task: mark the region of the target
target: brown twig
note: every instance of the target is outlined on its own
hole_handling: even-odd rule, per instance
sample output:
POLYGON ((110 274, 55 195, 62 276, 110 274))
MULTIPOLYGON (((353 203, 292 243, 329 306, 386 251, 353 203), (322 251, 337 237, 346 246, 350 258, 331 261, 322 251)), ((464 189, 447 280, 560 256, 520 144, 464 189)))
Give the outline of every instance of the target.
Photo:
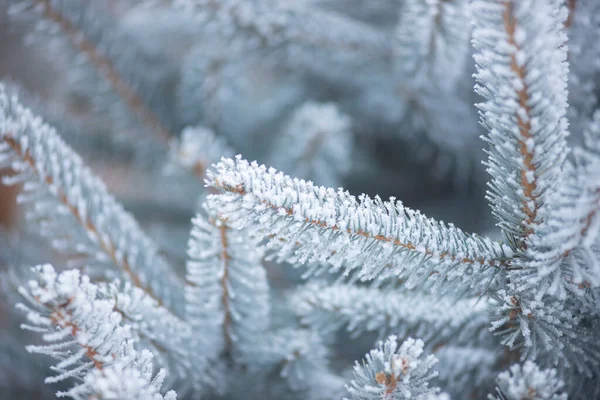
POLYGON ((226 353, 230 353, 233 347, 232 339, 229 330, 232 322, 231 309, 229 302, 228 280, 229 276, 229 264, 230 256, 228 252, 228 248, 227 227, 223 221, 219 227, 221 244, 221 260, 223 268, 223 274, 220 283, 223 291, 221 299, 225 314, 223 324, 223 330, 226 346, 226 353))
MULTIPOLYGON (((72 337, 76 338, 79 328, 76 324, 70 321, 63 312, 64 309, 67 315, 72 315, 67 311, 65 310, 71 302, 71 298, 63 304, 59 305, 55 308, 49 307, 52 311, 50 317, 51 322, 55 325, 60 327, 63 329, 70 329, 72 337)), ((85 350, 85 354, 92 362, 95 368, 101 371, 104 365, 102 361, 98 360, 96 357, 98 354, 96 350, 91 346, 87 344, 84 344, 78 341, 77 344, 85 350)), ((39 298, 35 297, 35 300, 39 302, 39 298)))
MULTIPOLYGON (((522 203, 522 209, 526 217, 523 225, 525 236, 529 236, 534 232, 531 225, 535 223, 538 216, 538 212, 541 205, 538 200, 538 196, 535 194, 537 187, 536 176, 537 170, 533 160, 534 156, 533 149, 528 149, 528 142, 533 136, 531 132, 531 109, 528 103, 528 86, 526 80, 526 70, 524 66, 520 65, 517 61, 515 51, 510 55, 511 63, 511 69, 516 75, 522 85, 521 89, 517 92, 519 106, 523 109, 527 117, 523 118, 520 114, 516 115, 520 136, 518 142, 520 154, 523 160, 523 168, 520 174, 521 184, 525 198, 522 203), (529 182, 528 175, 533 175, 533 179, 529 182), (530 208, 529 202, 533 204, 530 208)), ((511 11, 513 6, 511 1, 505 1, 504 5, 505 9, 503 14, 505 30, 507 34, 509 44, 519 51, 519 46, 516 42, 515 37, 515 33, 518 22, 511 11)))

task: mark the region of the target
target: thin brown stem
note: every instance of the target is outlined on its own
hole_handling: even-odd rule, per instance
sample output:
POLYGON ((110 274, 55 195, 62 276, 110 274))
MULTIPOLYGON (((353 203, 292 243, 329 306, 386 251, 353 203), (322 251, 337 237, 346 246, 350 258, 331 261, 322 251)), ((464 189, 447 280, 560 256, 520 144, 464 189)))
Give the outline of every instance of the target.
MULTIPOLYGON (((69 300, 63 304, 59 305, 54 308, 50 307, 51 310, 50 319, 53 324, 63 329, 70 329, 72 337, 76 338, 79 328, 75 323, 72 322, 66 317, 72 315, 66 309, 72 300, 69 300)), ((101 371, 103 369, 104 363, 97 359, 98 353, 92 346, 77 341, 78 345, 85 350, 85 354, 92 362, 95 368, 101 371)), ((39 302, 39 300, 36 296, 35 300, 39 302)))
POLYGON ((523 167, 520 174, 520 178, 521 184, 525 198, 522 203, 522 209, 526 217, 523 225, 525 236, 530 236, 533 232, 532 225, 537 222, 538 212, 541 205, 536 194, 537 184, 536 179, 537 171, 536 166, 533 160, 534 156, 533 148, 528 148, 528 143, 533 136, 531 130, 531 109, 528 103, 528 86, 526 82, 526 71, 525 67, 517 62, 516 53, 520 49, 515 39, 515 34, 518 23, 513 14, 513 5, 511 1, 504 1, 505 9, 503 14, 505 30, 508 37, 508 43, 515 49, 510 56, 511 61, 510 65, 517 78, 521 83, 521 89, 517 91, 518 102, 520 107, 526 114, 525 118, 518 113, 516 115, 520 136, 518 141, 519 151, 523 161, 523 167))
POLYGON ((222 295, 221 299, 224 311, 223 331, 226 347, 226 353, 229 354, 233 348, 233 342, 229 331, 231 326, 232 320, 228 286, 229 272, 229 265, 230 257, 228 250, 229 245, 227 235, 227 226, 223 223, 219 226, 221 245, 221 259, 223 270, 223 274, 220 282, 222 289, 222 295))
POLYGON ((575 11, 576 7, 577 0, 567 0, 568 14, 567 20, 565 22, 565 28, 569 28, 572 25, 575 11))

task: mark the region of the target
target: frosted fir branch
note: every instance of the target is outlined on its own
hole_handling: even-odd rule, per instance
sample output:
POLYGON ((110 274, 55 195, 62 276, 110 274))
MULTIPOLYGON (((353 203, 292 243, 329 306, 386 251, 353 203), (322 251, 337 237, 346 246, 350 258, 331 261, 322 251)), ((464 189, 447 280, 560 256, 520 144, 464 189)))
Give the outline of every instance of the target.
POLYGON ((222 157, 232 156, 233 152, 222 137, 216 135, 211 129, 201 126, 185 127, 180 138, 173 138, 170 142, 168 158, 167 172, 170 176, 177 168, 181 168, 192 173, 197 177, 202 178, 210 165, 218 160, 222 157))
POLYGON ((191 371, 200 368, 205 360, 203 354, 190 355, 189 350, 189 340, 195 335, 190 324, 174 315, 165 308, 160 306, 158 302, 141 289, 134 286, 129 283, 112 282, 98 285, 102 297, 112 299, 114 303, 114 310, 120 314, 125 322, 129 325, 139 338, 140 342, 152 350, 157 357, 159 365, 168 366, 170 371, 169 383, 175 380, 183 381, 191 371))
POLYGON ((199 23, 210 24, 211 31, 219 33, 225 37, 240 39, 250 47, 274 48, 293 45, 306 46, 338 53, 356 53, 371 60, 389 58, 389 45, 383 35, 365 25, 306 4, 290 4, 266 0, 247 2, 236 0, 172 0, 173 6, 177 9, 187 12, 193 12, 198 19, 199 23))
POLYGON ((290 298, 291 307, 295 311, 301 322, 325 333, 333 332, 343 327, 353 336, 357 336, 366 331, 375 331, 382 337, 394 333, 400 337, 419 336, 430 346, 447 343, 466 344, 484 340, 489 322, 488 315, 490 305, 486 300, 478 298, 456 300, 447 298, 438 298, 429 294, 393 289, 382 289, 341 284, 329 284, 315 281, 299 288, 290 298))
POLYGON ((470 48, 469 9, 469 2, 465 0, 446 1, 440 0, 429 1, 407 0, 401 4, 398 25, 396 32, 396 43, 394 50, 399 72, 399 78, 414 88, 433 87, 438 91, 452 89, 464 71, 470 48))
POLYGON ((335 186, 339 184, 340 178, 350 170, 352 163, 351 155, 353 146, 353 139, 351 131, 351 119, 339 111, 334 103, 318 103, 310 101, 299 106, 291 115, 282 133, 275 141, 270 164, 293 175, 328 186, 335 186))
MULTIPOLYGON (((186 267, 186 283, 185 292, 186 304, 185 308, 186 318, 190 325, 203 334, 194 335, 193 346, 209 360, 215 360, 219 358, 225 347, 225 311, 223 307, 222 264, 219 259, 219 250, 220 240, 218 235, 210 235, 215 230, 219 230, 213 225, 209 224, 205 217, 198 215, 192 221, 192 228, 188 243, 186 267)), ((199 389, 200 383, 195 381, 194 386, 199 389)))
POLYGON ((250 163, 238 156, 235 160, 223 159, 207 175, 207 184, 220 190, 224 194, 208 196, 209 207, 218 211, 236 227, 248 227, 261 236, 269 238, 269 247, 285 257, 287 261, 300 263, 327 262, 337 268, 343 267, 347 271, 356 270, 362 279, 369 280, 381 275, 395 275, 407 280, 407 286, 412 287, 429 281, 461 283, 489 282, 497 269, 505 266, 511 253, 506 246, 477 236, 466 234, 452 225, 447 225, 427 218, 420 213, 407 208, 393 198, 386 202, 363 195, 358 200, 347 192, 314 186, 311 182, 290 178, 275 170, 260 166, 256 162, 250 163))
POLYGON ((16 175, 4 178, 4 184, 25 183, 19 201, 29 205, 28 219, 41 223, 41 234, 50 238, 54 248, 77 259, 81 264, 93 267, 114 266, 134 285, 142 289, 161 304, 177 312, 183 301, 179 290, 180 281, 164 259, 159 256, 156 246, 142 231, 137 222, 108 192, 104 183, 85 166, 81 158, 66 145, 55 130, 22 106, 16 96, 10 96, 0 85, 0 160, 3 167, 10 167, 16 175))
MULTIPOLYGON (((164 378, 164 371, 159 373, 156 378, 152 379, 151 353, 146 350, 139 352, 134 347, 135 341, 130 326, 122 324, 122 315, 115 311, 115 303, 113 299, 102 298, 98 287, 90 282, 89 277, 80 275, 79 270, 70 270, 57 275, 52 266, 47 264, 36 267, 37 280, 29 282, 29 289, 20 288, 20 292, 29 305, 19 304, 18 308, 25 312, 28 323, 23 325, 23 329, 41 333, 46 345, 32 345, 27 347, 28 352, 50 355, 60 361, 51 369, 59 374, 46 378, 46 383, 54 383, 73 378, 76 382, 72 388, 65 392, 58 392, 57 396, 67 396, 77 399, 90 398, 100 387, 94 388, 91 384, 98 381, 87 376, 94 371, 106 377, 105 370, 110 371, 111 366, 118 365, 138 371, 140 378, 144 380, 144 386, 150 391, 157 391, 164 378)), ((113 382, 120 386, 128 385, 126 382, 113 382)))
POLYGON ((261 355, 261 345, 269 328, 270 306, 269 289, 265 270, 261 264, 262 252, 256 240, 248 237, 247 232, 232 230, 223 219, 211 216, 207 218, 199 214, 193 221, 193 226, 188 247, 186 302, 187 319, 196 331, 205 333, 199 340, 199 347, 214 358, 223 352, 241 366, 252 367, 261 355))
POLYGON ((518 349, 521 355, 521 360, 547 359, 557 365, 561 363, 564 367, 575 366, 580 373, 590 376, 600 363, 600 348, 595 333, 598 327, 596 322, 587 318, 581 313, 582 307, 581 303, 576 301, 567 303, 550 296, 546 296, 541 299, 537 299, 534 293, 511 294, 503 290, 499 290, 497 299, 500 304, 494 312, 497 317, 492 320, 490 330, 501 336, 501 343, 511 349, 518 349))
POLYGON ((597 287, 599 283, 597 214, 600 203, 598 172, 600 168, 600 148, 597 141, 600 136, 600 114, 596 114, 586 133, 586 147, 575 149, 576 162, 566 173, 566 178, 559 190, 550 197, 556 210, 540 224, 537 232, 529 237, 526 255, 531 258, 516 258, 513 264, 513 269, 508 273, 510 294, 503 293, 504 305, 500 311, 502 317, 493 323, 492 328, 499 329, 504 338, 502 343, 512 346, 526 345, 522 354, 535 356, 539 353, 547 353, 556 360, 562 359, 589 375, 592 367, 600 362, 600 353, 593 334, 594 329, 582 311, 588 299, 589 287, 597 287), (574 294, 584 297, 572 300, 574 294))
POLYGON ((354 368, 354 379, 347 387, 352 399, 356 400, 383 399, 389 400, 416 399, 430 399, 435 398, 442 399, 439 394, 440 389, 436 387, 429 387, 429 381, 438 375, 437 371, 430 369, 438 362, 434 355, 421 357, 424 345, 422 341, 408 338, 399 347, 397 337, 392 335, 384 342, 379 342, 378 347, 367 354, 361 365, 357 361, 354 368))
POLYGON ((164 379, 164 373, 159 373, 153 379, 151 376, 152 370, 151 357, 147 357, 150 353, 146 353, 132 366, 119 363, 115 363, 102 370, 95 370, 86 376, 84 383, 90 387, 90 394, 76 399, 79 400, 118 400, 122 399, 139 400, 176 400, 178 395, 172 390, 163 395, 159 393, 164 379))
MULTIPOLYGON (((57 30, 70 44, 81 60, 82 56, 87 62, 88 67, 95 71, 110 87, 119 100, 124 104, 127 110, 114 108, 114 99, 107 100, 106 113, 112 115, 111 121, 124 121, 125 126, 119 126, 116 130, 131 129, 131 118, 125 114, 130 113, 137 121, 151 129, 159 140, 166 144, 173 135, 163 122, 161 117, 154 111, 150 100, 152 96, 151 90, 143 86, 136 70, 131 69, 132 64, 141 63, 151 70, 160 73, 157 68, 161 59, 151 59, 138 48, 131 45, 136 42, 104 14, 102 9, 81 0, 23 0, 11 5, 10 12, 13 18, 25 13, 33 13, 44 22, 40 26, 51 26, 57 28, 44 38, 55 36, 57 30)), ((96 84, 94 100, 102 99, 105 89, 94 82, 97 78, 87 76, 82 79, 96 84)), ((79 73, 85 75, 90 73, 81 67, 79 73)), ((159 68, 166 68, 161 64, 159 68)))
POLYGON ((528 361, 521 366, 517 364, 510 367, 510 369, 499 374, 497 380, 497 396, 489 395, 489 400, 565 400, 568 398, 567 394, 562 392, 565 383, 558 377, 556 369, 550 369, 542 370, 534 362, 528 361))
POLYGON ((539 226, 538 232, 529 237, 527 252, 528 259, 517 260, 510 275, 515 284, 515 289, 520 292, 535 290, 539 299, 546 294, 557 296, 562 299, 566 299, 569 293, 584 294, 584 288, 600 286, 600 267, 597 255, 600 248, 598 237, 599 225, 598 212, 600 205, 600 148, 598 144, 600 139, 600 112, 596 112, 584 133, 584 146, 574 148, 575 163, 566 165, 564 181, 550 199, 555 208, 539 226))
POLYGON ((567 99, 566 82, 568 68, 563 23, 567 16, 566 9, 551 2, 539 0, 513 1, 479 0, 472 4, 474 26, 473 43, 476 49, 477 78, 476 92, 486 98, 486 102, 479 104, 481 121, 490 133, 484 139, 490 146, 487 168, 492 177, 488 195, 495 216, 514 249, 524 249, 523 240, 535 231, 550 207, 549 196, 555 189, 561 175, 561 168, 567 153, 566 138, 568 134, 566 117, 567 99))

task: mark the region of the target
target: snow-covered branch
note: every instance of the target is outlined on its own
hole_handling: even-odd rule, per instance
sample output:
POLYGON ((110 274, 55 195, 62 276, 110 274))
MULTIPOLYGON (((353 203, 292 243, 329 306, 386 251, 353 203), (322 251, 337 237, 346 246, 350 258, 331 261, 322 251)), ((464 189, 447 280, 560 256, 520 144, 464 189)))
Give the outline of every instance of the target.
POLYGON ((515 364, 510 369, 499 374, 497 380, 497 396, 490 395, 488 399, 507 400, 567 400, 567 394, 562 392, 565 383, 557 376, 557 371, 554 369, 541 370, 534 362, 528 361, 521 365, 515 364))
POLYGON ((431 280, 453 280, 457 283, 490 282, 495 270, 505 267, 511 252, 506 246, 474 235, 466 234, 454 226, 432 220, 417 212, 407 208, 393 198, 386 202, 363 195, 358 199, 341 189, 337 191, 286 176, 282 173, 242 159, 238 156, 235 160, 224 159, 216 165, 215 171, 209 171, 207 183, 224 193, 208 197, 210 207, 221 212, 236 227, 247 226, 262 236, 270 237, 269 246, 283 254, 289 253, 290 246, 297 246, 289 260, 303 263, 317 261, 329 262, 334 266, 354 270, 364 279, 372 279, 383 274, 393 274, 406 279, 409 287, 431 280), (299 239, 301 246, 295 245, 299 239))
POLYGON ((248 237, 246 232, 232 230, 225 221, 216 217, 207 218, 199 214, 193 221, 193 227, 188 247, 186 301, 187 318, 195 331, 204 333, 198 339, 201 352, 216 358, 222 351, 240 365, 252 365, 261 355, 261 344, 265 339, 269 327, 270 307, 269 290, 265 271, 261 264, 262 253, 256 241, 248 237))
POLYGON ((567 15, 566 9, 554 3, 541 0, 506 1, 488 0, 476 0, 472 5, 474 23, 473 42, 478 51, 474 58, 478 66, 476 92, 486 98, 486 102, 479 104, 482 123, 490 133, 484 140, 490 145, 488 169, 492 177, 489 196, 495 216, 513 248, 522 249, 526 247, 526 238, 535 232, 550 207, 549 198, 561 176, 561 167, 567 154, 566 139, 568 134, 566 117, 567 101, 566 85, 568 68, 563 23, 567 15))
POLYGON ((41 232, 52 239, 52 245, 58 250, 71 256, 78 266, 88 266, 94 268, 115 265, 126 279, 162 304, 176 311, 181 308, 183 301, 180 289, 181 281, 161 256, 152 240, 144 234, 137 222, 108 192, 103 182, 93 174, 78 155, 64 143, 57 132, 21 105, 16 97, 10 95, 0 85, 0 151, 2 166, 11 168, 17 173, 13 176, 3 178, 5 183, 24 183, 20 201, 30 205, 29 218, 41 223, 41 232))
MULTIPOLYGON (((84 399, 91 398, 108 399, 117 398, 112 395, 117 388, 124 390, 132 389, 129 385, 135 383, 135 388, 143 393, 151 393, 158 399, 163 397, 159 394, 160 387, 165 376, 165 371, 161 371, 153 379, 152 354, 148 350, 137 351, 130 326, 122 324, 122 316, 115 310, 115 300, 100 297, 99 287, 90 282, 89 277, 80 275, 78 270, 70 270, 57 275, 52 266, 48 264, 36 267, 37 280, 30 282, 29 289, 21 288, 20 292, 29 303, 17 306, 26 313, 28 322, 22 328, 42 333, 47 345, 29 345, 27 351, 49 355, 60 361, 51 368, 58 374, 47 378, 45 383, 55 383, 71 378, 76 378, 78 383, 66 392, 58 392, 58 396, 69 396, 75 399, 84 399), (127 374, 115 375, 115 369, 126 370, 127 374), (134 382, 124 381, 132 375, 137 377, 134 382)), ((165 398, 174 400, 175 394, 171 393, 165 398)))
POLYGON ((431 369, 437 362, 436 357, 432 355, 422 358, 424 342, 409 337, 398 347, 398 337, 391 336, 384 342, 379 342, 378 347, 367 354, 361 365, 357 362, 354 368, 354 379, 347 387, 352 399, 357 400, 375 400, 379 399, 394 400, 409 399, 413 398, 422 400, 431 399, 448 399, 447 395, 440 394, 440 389, 436 387, 429 387, 429 381, 438 375, 437 371, 431 369))

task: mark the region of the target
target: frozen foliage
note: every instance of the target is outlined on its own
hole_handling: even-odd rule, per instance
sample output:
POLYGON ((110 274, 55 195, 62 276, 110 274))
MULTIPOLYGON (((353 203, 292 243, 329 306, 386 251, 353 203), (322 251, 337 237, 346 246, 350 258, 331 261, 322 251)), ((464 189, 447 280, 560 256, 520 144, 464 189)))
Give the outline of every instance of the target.
POLYGON ((181 292, 175 290, 179 281, 164 259, 158 254, 158 250, 152 240, 143 233, 137 222, 108 192, 104 183, 85 166, 83 160, 62 140, 57 132, 21 105, 18 99, 5 91, 4 86, 0 86, 0 134, 2 138, 0 145, 2 167, 11 167, 15 174, 4 178, 4 184, 23 183, 23 192, 19 201, 29 205, 28 218, 41 224, 42 233, 50 238, 53 246, 62 253, 79 255, 79 261, 95 267, 112 265, 119 269, 123 276, 167 306, 176 307, 182 302, 177 299, 181 292))
MULTIPOLYGON (((23 328, 42 333, 47 345, 32 345, 27 347, 28 351, 52 356, 60 361, 51 368, 58 374, 46 378, 47 384, 73 378, 80 382, 65 392, 58 392, 58 396, 68 396, 76 399, 97 398, 119 398, 115 393, 127 393, 142 398, 151 393, 156 399, 163 398, 159 393, 165 373, 163 369, 152 379, 152 353, 146 350, 138 351, 134 348, 135 341, 130 326, 122 324, 122 317, 115 309, 115 303, 113 299, 101 297, 97 286, 90 282, 89 277, 80 275, 78 270, 70 270, 57 275, 52 266, 46 264, 36 267, 37 280, 30 282, 29 289, 20 288, 21 293, 30 304, 18 306, 26 312, 28 323, 23 328), (131 381, 126 378, 136 377, 131 381)), ((175 394, 171 393, 165 398, 174 400, 175 394)))
POLYGON ((25 218, 14 218, 0 250, 3 295, 0 305, 0 394, 33 399, 50 391, 76 399, 168 399, 178 398, 327 400, 336 398, 440 400, 489 397, 502 400, 597 398, 600 393, 600 240, 600 113, 597 109, 600 10, 593 0, 381 0, 202 0, 144 1, 20 0, 0 3, 0 25, 25 37, 28 48, 0 34, 0 52, 25 87, 37 88, 32 96, 12 83, 0 85, 0 163, 4 183, 13 187, 0 192, 0 223, 11 208, 7 195, 17 195, 25 218), (39 368, 31 364, 35 358, 11 350, 24 347, 42 355, 39 368), (488 160, 480 170, 481 142, 473 139, 482 133, 488 160), (487 179, 491 218, 484 197, 476 195, 487 179), (18 294, 25 298, 15 311, 5 304, 18 294), (17 64, 24 57, 35 59, 27 68, 17 64), (29 382, 52 383, 41 391, 29 382), (22 338, 18 325, 32 333, 22 338), (65 267, 58 273, 46 262, 65 267), (44 83, 29 82, 28 73, 44 83), (72 56, 62 62, 54 54, 72 56))
POLYGON ((473 43, 478 51, 475 58, 478 67, 476 91, 486 98, 487 102, 479 104, 482 123, 490 131, 485 140, 490 144, 488 170, 492 177, 489 196, 494 213, 507 238, 516 238, 508 242, 515 247, 535 230, 543 217, 545 200, 555 189, 561 174, 561 165, 566 156, 567 121, 565 116, 567 107, 566 88, 568 66, 566 62, 567 50, 565 45, 566 37, 563 27, 567 14, 565 7, 555 8, 556 2, 527 0, 523 1, 475 1, 472 6, 474 24, 473 43))
POLYGON ((584 135, 583 145, 574 150, 575 162, 565 170, 569 177, 553 198, 558 212, 547 218, 539 233, 532 236, 531 241, 534 260, 528 263, 528 267, 535 267, 538 273, 532 277, 525 270, 523 283, 532 282, 536 284, 548 282, 547 292, 565 298, 568 291, 579 292, 586 287, 596 287, 600 285, 600 267, 597 260, 598 248, 598 222, 597 211, 600 204, 600 181, 597 176, 600 165, 600 113, 596 112, 587 125, 584 135))
POLYGON ((473 3, 475 27, 473 40, 478 52, 475 57, 478 67, 476 90, 488 99, 480 105, 482 121, 490 133, 485 139, 490 145, 488 169, 492 176, 490 198, 496 218, 516 256, 505 278, 508 288, 499 290, 502 317, 492 323, 492 328, 504 334, 503 343, 512 347, 521 345, 521 337, 526 348, 522 355, 537 358, 543 351, 556 361, 561 358, 590 374, 590 365, 597 365, 599 352, 594 337, 595 322, 581 312, 580 300, 567 300, 567 291, 575 291, 594 284, 594 261, 578 262, 588 253, 584 237, 594 220, 595 206, 589 207, 593 202, 595 179, 585 179, 585 162, 578 162, 575 167, 565 165, 567 128, 566 113, 567 52, 564 28, 568 9, 555 1, 491 2, 482 1, 473 3))
POLYGON ((224 216, 235 221, 237 227, 249 226, 263 236, 271 236, 269 246, 287 260, 293 262, 327 262, 337 268, 344 267, 348 272, 358 268, 358 275, 364 280, 374 279, 381 275, 396 275, 406 280, 407 287, 414 287, 429 279, 440 285, 448 282, 474 284, 473 280, 484 281, 493 279, 494 273, 512 252, 501 244, 473 235, 466 234, 456 227, 429 219, 418 212, 405 207, 393 198, 386 202, 363 195, 358 199, 342 189, 337 190, 314 186, 311 182, 295 179, 273 169, 243 160, 238 156, 235 160, 224 159, 216 165, 216 170, 208 173, 208 183, 225 193, 208 197, 210 206, 221 211, 224 216))
MULTIPOLYGON (((132 366, 128 366, 118 363, 113 364, 103 370, 94 370, 86 376, 85 381, 90 387, 91 394, 84 399, 94 399, 117 400, 121 399, 142 400, 175 400, 177 397, 174 391, 170 391, 163 396, 159 391, 161 378, 159 375, 149 383, 147 375, 152 369, 148 356, 132 366)), ((144 353, 146 356, 151 353, 144 353)))
POLYGON ((541 370, 534 362, 528 361, 521 366, 517 364, 512 366, 509 371, 505 371, 499 374, 497 380, 497 388, 498 396, 489 396, 490 399, 506 400, 567 400, 567 395, 562 392, 565 383, 557 376, 557 371, 553 369, 541 370))
POLYGON ((187 318, 195 331, 199 334, 196 340, 208 342, 200 345, 199 352, 217 358, 220 352, 225 352, 239 364, 248 367, 263 351, 265 336, 268 331, 270 307, 269 290, 265 271, 261 264, 262 253, 257 248, 257 242, 247 237, 246 232, 232 230, 225 221, 216 216, 205 217, 199 214, 194 220, 188 250, 186 304, 187 318))
POLYGON ((118 281, 98 287, 103 296, 115 299, 115 310, 119 312, 125 320, 138 335, 143 345, 153 350, 160 365, 168 366, 170 373, 169 378, 182 379, 188 374, 190 369, 197 368, 203 364, 204 359, 200 357, 191 358, 188 352, 189 346, 189 341, 193 334, 192 328, 189 323, 174 315, 141 289, 132 285, 128 282, 122 284, 118 281))
POLYGON ((429 386, 429 381, 439 374, 431 368, 438 360, 432 355, 421 357, 424 345, 422 341, 408 338, 399 347, 397 337, 392 335, 384 342, 380 342, 377 348, 369 352, 361 364, 357 362, 354 368, 354 378, 347 388, 352 399, 391 399, 429 399, 436 398, 440 399, 444 398, 438 394, 439 388, 429 386))

